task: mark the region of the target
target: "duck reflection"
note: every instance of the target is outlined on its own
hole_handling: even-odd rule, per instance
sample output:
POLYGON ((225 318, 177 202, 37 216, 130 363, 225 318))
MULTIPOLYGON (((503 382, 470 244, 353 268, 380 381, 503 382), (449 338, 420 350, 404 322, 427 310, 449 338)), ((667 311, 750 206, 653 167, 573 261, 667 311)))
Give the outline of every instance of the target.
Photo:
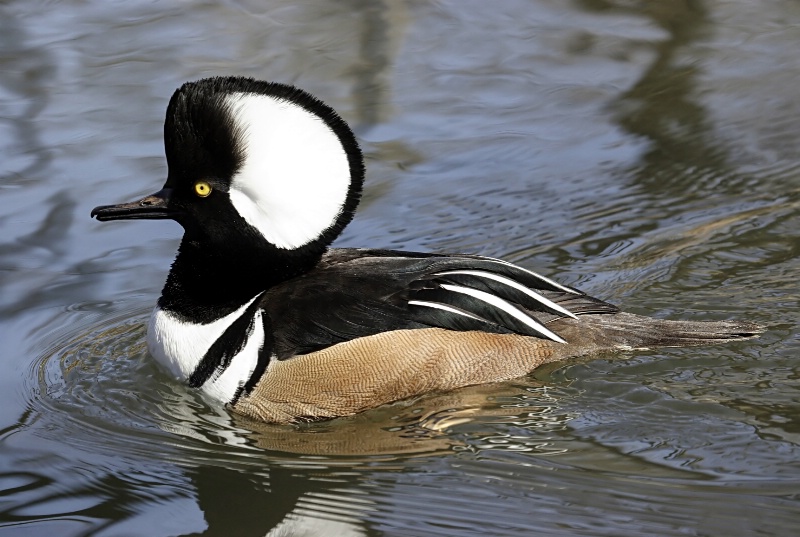
MULTIPOLYGON (((444 394, 433 394, 332 421, 291 426, 265 424, 232 415, 232 422, 243 433, 232 444, 241 444, 242 439, 260 450, 251 456, 260 463, 236 468, 218 464, 202 464, 187 472, 196 492, 199 509, 203 512, 208 527, 201 535, 228 535, 231 516, 240 519, 237 535, 365 535, 373 533, 371 513, 379 510, 370 492, 380 480, 381 496, 391 495, 392 482, 402 483, 413 458, 423 465, 433 465, 441 456, 499 448, 520 451, 524 442, 527 451, 549 452, 547 444, 541 440, 550 432, 561 430, 573 415, 560 411, 558 394, 531 378, 523 383, 504 383, 471 387, 444 394), (505 433, 511 423, 527 432, 514 438, 505 433)), ((215 438, 226 436, 214 433, 215 438)))
POLYGON ((704 75, 702 61, 686 52, 691 47, 709 36, 713 29, 708 10, 702 0, 685 0, 670 2, 640 3, 633 7, 612 1, 585 0, 581 3, 589 9, 599 11, 630 11, 639 16, 645 16, 667 33, 667 38, 652 45, 655 57, 631 88, 620 94, 613 105, 619 125, 630 133, 650 141, 650 145, 633 171, 636 183, 645 186, 648 192, 672 193, 683 196, 687 192, 701 192, 710 184, 715 183, 720 175, 732 173, 727 149, 719 140, 698 86, 698 79, 704 75))

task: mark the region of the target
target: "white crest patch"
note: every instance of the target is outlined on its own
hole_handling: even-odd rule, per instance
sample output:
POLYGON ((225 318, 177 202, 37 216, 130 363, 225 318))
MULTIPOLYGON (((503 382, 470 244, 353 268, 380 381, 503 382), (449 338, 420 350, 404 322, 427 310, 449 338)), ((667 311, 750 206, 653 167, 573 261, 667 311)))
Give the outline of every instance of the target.
MULTIPOLYGON (((212 345, 225 331, 234 322, 241 316, 257 297, 255 297, 240 308, 228 315, 208 324, 195 324, 182 321, 170 313, 156 306, 151 316, 147 336, 148 349, 151 355, 177 378, 183 381, 188 380, 212 345)), ((261 309, 257 311, 253 328, 244 347, 232 360, 228 367, 220 373, 215 373, 200 389, 214 399, 225 403, 231 402, 239 387, 245 384, 257 365, 259 351, 264 341, 264 331, 261 319, 261 309)))
POLYGON ((345 202, 351 180, 348 157, 339 138, 322 119, 294 103, 271 96, 238 92, 228 97, 234 120, 241 131, 244 144, 244 163, 232 181, 229 194, 232 203, 240 215, 272 244, 285 249, 297 248, 314 240, 338 218, 345 202))

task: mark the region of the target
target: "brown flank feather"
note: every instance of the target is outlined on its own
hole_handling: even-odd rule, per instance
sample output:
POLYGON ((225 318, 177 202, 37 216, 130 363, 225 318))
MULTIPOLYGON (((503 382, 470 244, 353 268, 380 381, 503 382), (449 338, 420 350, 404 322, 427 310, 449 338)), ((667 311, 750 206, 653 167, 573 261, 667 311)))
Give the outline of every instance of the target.
POLYGON ((350 415, 391 402, 435 391, 443 391, 471 385, 507 380, 524 375, 543 364, 606 350, 635 349, 663 346, 693 346, 749 339, 758 335, 763 329, 754 323, 731 321, 700 322, 659 320, 625 313, 596 315, 582 315, 576 319, 564 318, 551 321, 547 326, 567 339, 567 344, 513 334, 493 334, 475 331, 459 332, 436 328, 385 332, 344 342, 320 351, 272 363, 253 391, 235 404, 234 410, 252 418, 281 423, 350 415))

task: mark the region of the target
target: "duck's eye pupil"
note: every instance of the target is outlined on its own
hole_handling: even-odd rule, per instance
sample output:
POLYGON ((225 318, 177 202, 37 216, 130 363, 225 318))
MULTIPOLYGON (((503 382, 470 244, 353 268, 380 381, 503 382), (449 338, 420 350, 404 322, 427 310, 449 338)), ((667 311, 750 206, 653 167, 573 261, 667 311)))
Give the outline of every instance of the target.
POLYGON ((201 197, 207 197, 211 192, 211 187, 206 181, 200 181, 194 184, 195 193, 201 197))

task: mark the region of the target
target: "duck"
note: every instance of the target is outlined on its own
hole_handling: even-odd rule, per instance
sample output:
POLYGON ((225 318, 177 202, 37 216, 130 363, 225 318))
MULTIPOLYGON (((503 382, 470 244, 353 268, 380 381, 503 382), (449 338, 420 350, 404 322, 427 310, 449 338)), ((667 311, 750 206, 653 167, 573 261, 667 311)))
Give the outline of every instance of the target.
POLYGON ((662 320, 624 312, 614 305, 508 261, 478 255, 330 247, 353 217, 363 191, 365 172, 363 155, 353 132, 337 112, 316 97, 292 85, 233 76, 207 78, 185 83, 173 93, 167 107, 163 134, 168 173, 163 188, 136 201, 95 207, 90 214, 99 221, 170 219, 180 224, 185 232, 146 330, 148 353, 175 377, 236 413, 267 422, 292 423, 349 416, 379 406, 426 394, 522 377, 544 364, 610 351, 701 345, 751 339, 764 329, 754 322, 662 320))

